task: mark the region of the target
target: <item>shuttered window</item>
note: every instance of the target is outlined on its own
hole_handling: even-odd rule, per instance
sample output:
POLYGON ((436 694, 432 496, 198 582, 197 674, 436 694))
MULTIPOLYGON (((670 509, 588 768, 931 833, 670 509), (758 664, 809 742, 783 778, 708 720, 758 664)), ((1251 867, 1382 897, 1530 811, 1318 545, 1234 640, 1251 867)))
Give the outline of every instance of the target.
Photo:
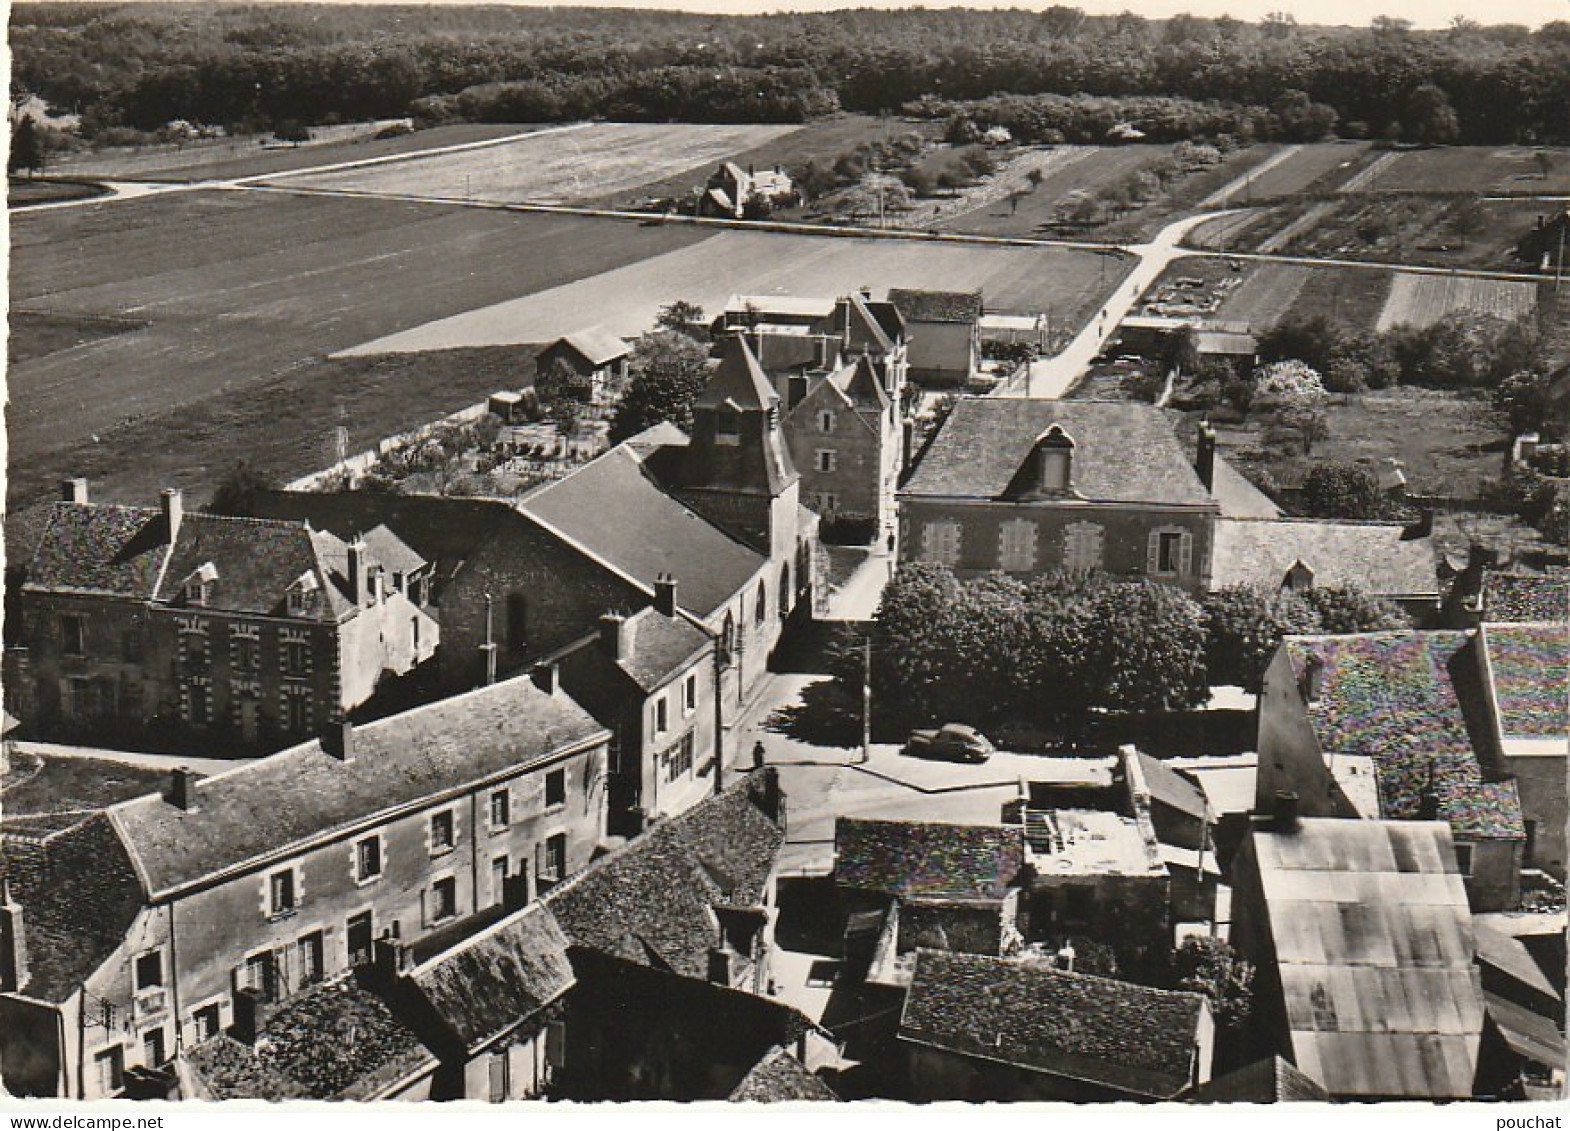
POLYGON ((999 538, 999 569, 1011 572, 1027 572, 1035 569, 1038 534, 1036 524, 1023 518, 1004 522, 1000 527, 999 538))
POLYGON ((958 522, 949 520, 924 523, 922 534, 922 561, 954 567, 959 563, 962 529, 958 522))
POLYGON ((1193 535, 1182 527, 1162 527, 1150 531, 1147 549, 1147 573, 1156 576, 1188 576, 1192 571, 1193 535))
POLYGON ((1082 572, 1101 568, 1103 564, 1104 531, 1100 525, 1088 522, 1078 522, 1067 525, 1064 532, 1063 568, 1070 571, 1082 572))

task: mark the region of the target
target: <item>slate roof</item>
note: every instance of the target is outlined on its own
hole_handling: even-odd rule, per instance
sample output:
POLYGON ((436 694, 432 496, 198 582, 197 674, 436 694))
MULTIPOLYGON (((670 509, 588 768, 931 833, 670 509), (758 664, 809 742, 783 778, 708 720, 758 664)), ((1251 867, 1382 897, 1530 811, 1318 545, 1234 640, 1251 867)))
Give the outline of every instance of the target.
POLYGON ((983 312, 983 296, 981 291, 959 292, 895 288, 888 291, 887 299, 899 312, 906 322, 952 322, 957 323, 978 321, 983 312))
POLYGON ((790 1053, 777 1046, 770 1049, 729 1095, 728 1099, 733 1102, 773 1103, 782 1102, 838 1102, 840 1097, 790 1053))
POLYGON ((408 972, 407 978, 459 1045, 472 1053, 561 998, 576 981, 567 956, 568 941, 547 908, 536 902, 408 972))
POLYGON ((317 587, 307 596, 304 613, 291 615, 315 621, 340 621, 354 615, 356 609, 339 586, 343 574, 333 578, 324 558, 344 559, 343 544, 332 535, 313 531, 303 522, 214 515, 197 512, 184 516, 154 599, 176 606, 186 603, 180 587, 203 564, 211 563, 218 572, 205 608, 235 613, 279 616, 284 610, 289 588, 305 573, 314 575, 317 587))
POLYGON ((1570 570, 1552 569, 1540 574, 1518 574, 1489 571, 1484 575, 1484 614, 1491 622, 1570 623, 1570 570))
POLYGON ((379 997, 360 988, 349 974, 309 989, 282 1002, 268 1018, 253 1048, 222 1034, 182 1053, 204 1099, 317 1099, 368 1100, 384 1095, 387 1089, 422 1069, 434 1069, 437 1060, 410 1029, 398 1020, 379 997))
POLYGON ((99 814, 39 844, 6 837, 0 856, 0 868, 24 911, 30 978, 21 991, 30 997, 49 1002, 63 1002, 115 953, 143 905, 143 891, 133 864, 106 817, 99 814))
POLYGON ((1199 785, 1159 760, 1139 751, 1136 755, 1147 787, 1153 800, 1166 805, 1198 820, 1208 819, 1210 812, 1204 792, 1199 785))
POLYGON ((929 822, 876 820, 841 817, 835 823, 835 881, 838 886, 902 897, 934 897, 995 900, 1003 897, 1019 875, 1025 859, 1023 830, 1017 826, 970 826, 929 822))
POLYGON ((1570 651, 1570 623, 1551 624, 1484 624, 1477 639, 1486 656, 1501 734, 1511 738, 1555 738, 1570 741, 1570 651))
POLYGON ((230 869, 294 851, 298 843, 336 832, 345 833, 389 810, 454 793, 499 774, 544 761, 565 750, 606 738, 608 732, 565 696, 547 696, 526 677, 505 681, 357 727, 352 737, 355 756, 347 763, 324 752, 315 740, 197 783, 195 811, 180 810, 157 795, 124 802, 108 811, 151 894, 157 896, 230 869))
POLYGON ((1218 453, 1215 458, 1213 468, 1212 489, 1223 517, 1237 519, 1273 519, 1281 517, 1282 511, 1273 501, 1218 453))
POLYGON ((1281 1056, 1271 1056, 1216 1077, 1201 1088, 1199 1099, 1206 1102, 1269 1103, 1282 1102, 1323 1102, 1330 1098, 1325 1089, 1281 1056))
POLYGON ((544 902, 572 944, 614 957, 701 980, 707 977, 708 952, 719 940, 715 908, 750 908, 761 902, 785 837, 782 829, 751 799, 752 781, 742 778, 720 795, 709 797, 683 814, 660 823, 547 893, 544 902))
POLYGON ((652 692, 691 664, 694 658, 712 645, 709 636, 682 617, 668 618, 650 606, 629 617, 628 624, 632 639, 628 656, 615 664, 643 692, 652 692))
POLYGON ((384 524, 379 524, 361 535, 371 559, 387 571, 407 576, 430 564, 384 524))
POLYGON ((1295 674, 1301 676, 1310 653, 1322 662, 1320 699, 1304 708, 1323 754, 1350 753, 1373 758, 1381 817, 1412 820, 1420 816, 1424 791, 1432 787, 1440 816, 1461 836, 1516 839, 1525 837, 1518 792, 1513 781, 1485 782, 1471 742, 1456 678, 1476 663, 1469 654, 1457 654, 1470 643, 1465 632, 1407 630, 1339 636, 1287 637, 1284 643, 1295 674))
POLYGON ((629 347, 626 342, 616 335, 597 327, 572 332, 559 339, 559 343, 567 345, 595 367, 603 366, 628 355, 629 347))
POLYGON ((76 504, 62 501, 52 504, 28 569, 26 589, 105 595, 141 599, 150 599, 167 555, 168 529, 160 509, 106 504, 76 504))
POLYGON ((1315 586, 1351 586, 1380 597, 1438 597, 1437 555, 1432 538, 1406 538, 1400 524, 1341 522, 1309 519, 1241 520, 1222 518, 1215 523, 1213 586, 1247 585, 1273 592, 1279 589, 1295 564, 1301 562, 1313 571, 1315 586))
POLYGON ((537 518, 649 588, 662 573, 678 579, 677 602, 705 618, 723 609, 765 564, 763 556, 736 541, 666 493, 650 477, 634 452, 618 446, 562 479, 541 489, 518 504, 520 511, 537 518))
POLYGON ((1055 423, 1075 441, 1072 463, 1072 489, 1090 501, 1215 506, 1163 412, 1151 406, 1124 402, 1066 401, 1039 399, 966 397, 959 400, 950 416, 930 443, 902 491, 902 495, 995 499, 1004 497, 1041 436, 1055 423))
POLYGON ((1199 994, 1161 990, 1110 979, 1055 970, 1050 963, 920 950, 900 1023, 899 1038, 957 1053, 1093 1083, 1124 1093, 1160 1099, 1171 1099, 1186 1089, 1205 1005, 1199 994))
POLYGON ((1292 1061, 1336 1097, 1466 1098, 1472 1093, 1483 1011, 1468 901, 1447 828, 1442 822, 1326 819, 1302 819, 1292 834, 1256 828, 1251 843, 1263 900, 1263 927, 1269 930, 1282 993, 1292 1061))
POLYGON ((714 408, 728 404, 744 410, 762 410, 778 403, 779 398, 743 334, 730 334, 720 341, 720 361, 694 403, 694 409, 714 408))
MULTIPOLYGON (((836 303, 835 314, 836 332, 844 335, 843 339, 849 349, 883 354, 892 349, 893 343, 879 319, 870 308, 866 299, 860 293, 852 293, 836 303)), ((898 315, 898 309, 893 307, 893 314, 898 315)))
POLYGON ((875 364, 870 357, 863 355, 852 365, 846 367, 829 378, 844 394, 847 400, 854 405, 877 408, 881 411, 889 408, 890 402, 875 364))

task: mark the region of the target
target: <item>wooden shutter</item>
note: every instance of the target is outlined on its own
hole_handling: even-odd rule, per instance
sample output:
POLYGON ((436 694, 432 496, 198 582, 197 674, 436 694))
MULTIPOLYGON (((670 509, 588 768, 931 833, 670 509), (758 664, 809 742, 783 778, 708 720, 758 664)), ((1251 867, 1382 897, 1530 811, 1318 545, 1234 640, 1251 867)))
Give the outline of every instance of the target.
POLYGON ((1193 540, 1193 533, 1184 530, 1180 539, 1179 570, 1181 575, 1188 576, 1192 574, 1193 540))
POLYGON ((1146 573, 1153 575, 1159 573, 1161 533, 1159 530, 1152 530, 1149 534, 1147 540, 1147 550, 1146 573))

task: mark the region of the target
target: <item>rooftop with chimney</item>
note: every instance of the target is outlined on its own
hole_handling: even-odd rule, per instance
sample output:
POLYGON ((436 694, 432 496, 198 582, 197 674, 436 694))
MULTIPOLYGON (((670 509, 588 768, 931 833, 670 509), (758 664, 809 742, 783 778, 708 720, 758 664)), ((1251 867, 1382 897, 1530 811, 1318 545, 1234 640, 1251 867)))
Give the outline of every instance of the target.
POLYGON ((1429 533, 1395 523, 1345 522, 1309 519, 1242 520, 1222 517, 1216 524, 1212 584, 1217 588, 1242 584, 1271 592, 1293 587, 1302 578, 1315 587, 1349 586, 1386 599, 1437 599, 1440 595, 1435 544, 1429 533))

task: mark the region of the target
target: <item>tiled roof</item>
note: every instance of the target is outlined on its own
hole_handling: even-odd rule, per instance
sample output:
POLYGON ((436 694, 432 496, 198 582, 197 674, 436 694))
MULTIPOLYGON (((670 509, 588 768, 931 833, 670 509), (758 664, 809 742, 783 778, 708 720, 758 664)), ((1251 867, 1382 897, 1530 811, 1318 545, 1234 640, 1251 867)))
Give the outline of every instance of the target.
POLYGON ((1074 440, 1071 489, 1090 501, 1157 503, 1200 506, 1214 505, 1162 410, 1135 403, 967 397, 960 400, 927 449, 901 494, 992 499, 1004 497, 1042 434, 1055 423, 1074 440))
POLYGON ((1468 901, 1447 828, 1442 822, 1302 819, 1293 833, 1255 830, 1250 842, 1281 987, 1293 1062, 1336 1097, 1465 1098, 1471 1094, 1483 1017, 1468 901))
POLYGON ((694 658, 712 645, 709 636, 682 617, 668 618, 650 606, 630 617, 628 628, 632 635, 630 653, 616 665, 644 692, 653 691, 691 664, 694 658))
POLYGON ((247 518, 195 513, 184 516, 155 600, 177 606, 185 603, 180 586, 201 567, 210 563, 217 569, 206 608, 229 612, 276 616, 284 610, 289 588, 305 573, 313 574, 317 584, 307 597, 303 619, 336 621, 355 610, 323 563, 323 556, 339 556, 342 551, 331 535, 315 534, 304 522, 247 518))
POLYGON ((1471 643, 1465 633, 1410 630, 1339 636, 1288 637, 1285 643, 1295 672, 1300 676, 1311 653, 1323 664, 1319 699, 1305 708, 1323 754, 1348 753, 1373 757, 1382 817, 1413 820, 1421 815, 1424 791, 1433 789, 1439 814, 1457 834, 1481 837, 1524 838, 1519 799, 1513 782, 1485 783, 1471 741, 1455 676, 1475 663, 1470 655, 1457 655, 1471 643))
POLYGON ((1111 979, 1058 971, 1048 963, 920 950, 900 1025, 900 1038, 963 1054, 1095 1083, 1126 1093, 1162 1099, 1174 1098, 1187 1087, 1205 1003, 1199 994, 1160 990, 1111 979))
POLYGON ((1215 1078, 1201 1088, 1199 1099, 1208 1102, 1264 1103, 1285 1102, 1323 1102, 1330 1098, 1325 1089, 1282 1057, 1272 1056, 1252 1063, 1215 1078))
POLYGON ((90 593, 141 599, 150 598, 167 555, 168 529, 159 509, 128 506, 56 502, 50 512, 28 569, 27 589, 90 593))
POLYGON ((983 292, 953 292, 895 288, 888 292, 887 299, 907 322, 970 322, 979 320, 983 312, 983 292))
POLYGON ((21 991, 30 997, 51 1002, 65 1000, 115 953, 143 905, 143 890, 128 854, 105 817, 100 814, 39 844, 6 838, 0 855, 0 866, 24 912, 30 978, 21 991))
POLYGON ((1152 799, 1200 820, 1205 820, 1210 813, 1203 790, 1195 782, 1169 767, 1165 763, 1142 752, 1136 752, 1140 768, 1152 799))
POLYGON ((462 1047, 472 1052, 529 1018, 565 994, 575 982, 567 954, 568 941, 545 905, 535 903, 408 972, 407 977, 462 1047))
POLYGON ((835 824, 835 880, 838 886, 904 897, 923 896, 1000 900, 1014 883, 1024 862, 1024 836, 1019 826, 970 826, 927 822, 874 820, 840 817, 835 824))
POLYGON ((1567 738, 1570 734, 1570 624, 1484 624, 1478 637, 1487 659, 1501 734, 1507 737, 1567 738))
POLYGON ((184 811, 155 795, 120 804, 108 811, 153 894, 167 892, 253 860, 287 852, 299 842, 352 827, 388 810, 462 789, 500 773, 542 761, 605 736, 600 725, 564 696, 546 696, 527 677, 502 682, 357 727, 352 737, 354 756, 348 763, 324 752, 315 740, 196 784, 197 809, 184 811))
POLYGON ((253 1048, 222 1034, 185 1052, 186 1061, 210 1099, 373 1099, 417 1071, 436 1067, 436 1060, 411 1030, 399 1021, 380 998, 358 987, 351 974, 306 990, 282 1003, 267 1019, 253 1048))
POLYGON ((1484 581, 1484 615, 1494 622, 1563 623, 1570 622, 1570 570, 1553 569, 1540 574, 1519 574, 1488 571, 1484 581))
POLYGON ((837 1102, 840 1098, 820 1079, 812 1073, 796 1058, 782 1048, 776 1046, 769 1051, 728 1096, 728 1100, 735 1102, 772 1103, 781 1102, 837 1102))
POLYGON ((618 958, 699 979, 707 977, 708 953, 719 941, 714 908, 754 906, 761 900, 784 838, 783 830, 752 800, 753 783, 745 779, 682 814, 657 825, 548 893, 544 901, 571 943, 618 958))
POLYGON ((363 533, 362 538, 373 561, 389 572, 407 575, 416 571, 428 564, 425 559, 409 546, 384 524, 380 524, 363 533))
POLYGON ((763 556, 740 544, 659 488, 632 452, 619 446, 519 503, 520 510, 545 522, 649 588, 660 574, 670 574, 678 580, 677 598, 680 605, 706 617, 721 609, 743 589, 764 564, 763 556))
POLYGON ((1400 524, 1340 522, 1308 519, 1240 520, 1223 518, 1216 522, 1213 574, 1213 586, 1247 585, 1273 592, 1280 589, 1290 570, 1299 562, 1311 568, 1316 586, 1351 586, 1380 597, 1438 597, 1437 555, 1431 538, 1406 538, 1400 524))

